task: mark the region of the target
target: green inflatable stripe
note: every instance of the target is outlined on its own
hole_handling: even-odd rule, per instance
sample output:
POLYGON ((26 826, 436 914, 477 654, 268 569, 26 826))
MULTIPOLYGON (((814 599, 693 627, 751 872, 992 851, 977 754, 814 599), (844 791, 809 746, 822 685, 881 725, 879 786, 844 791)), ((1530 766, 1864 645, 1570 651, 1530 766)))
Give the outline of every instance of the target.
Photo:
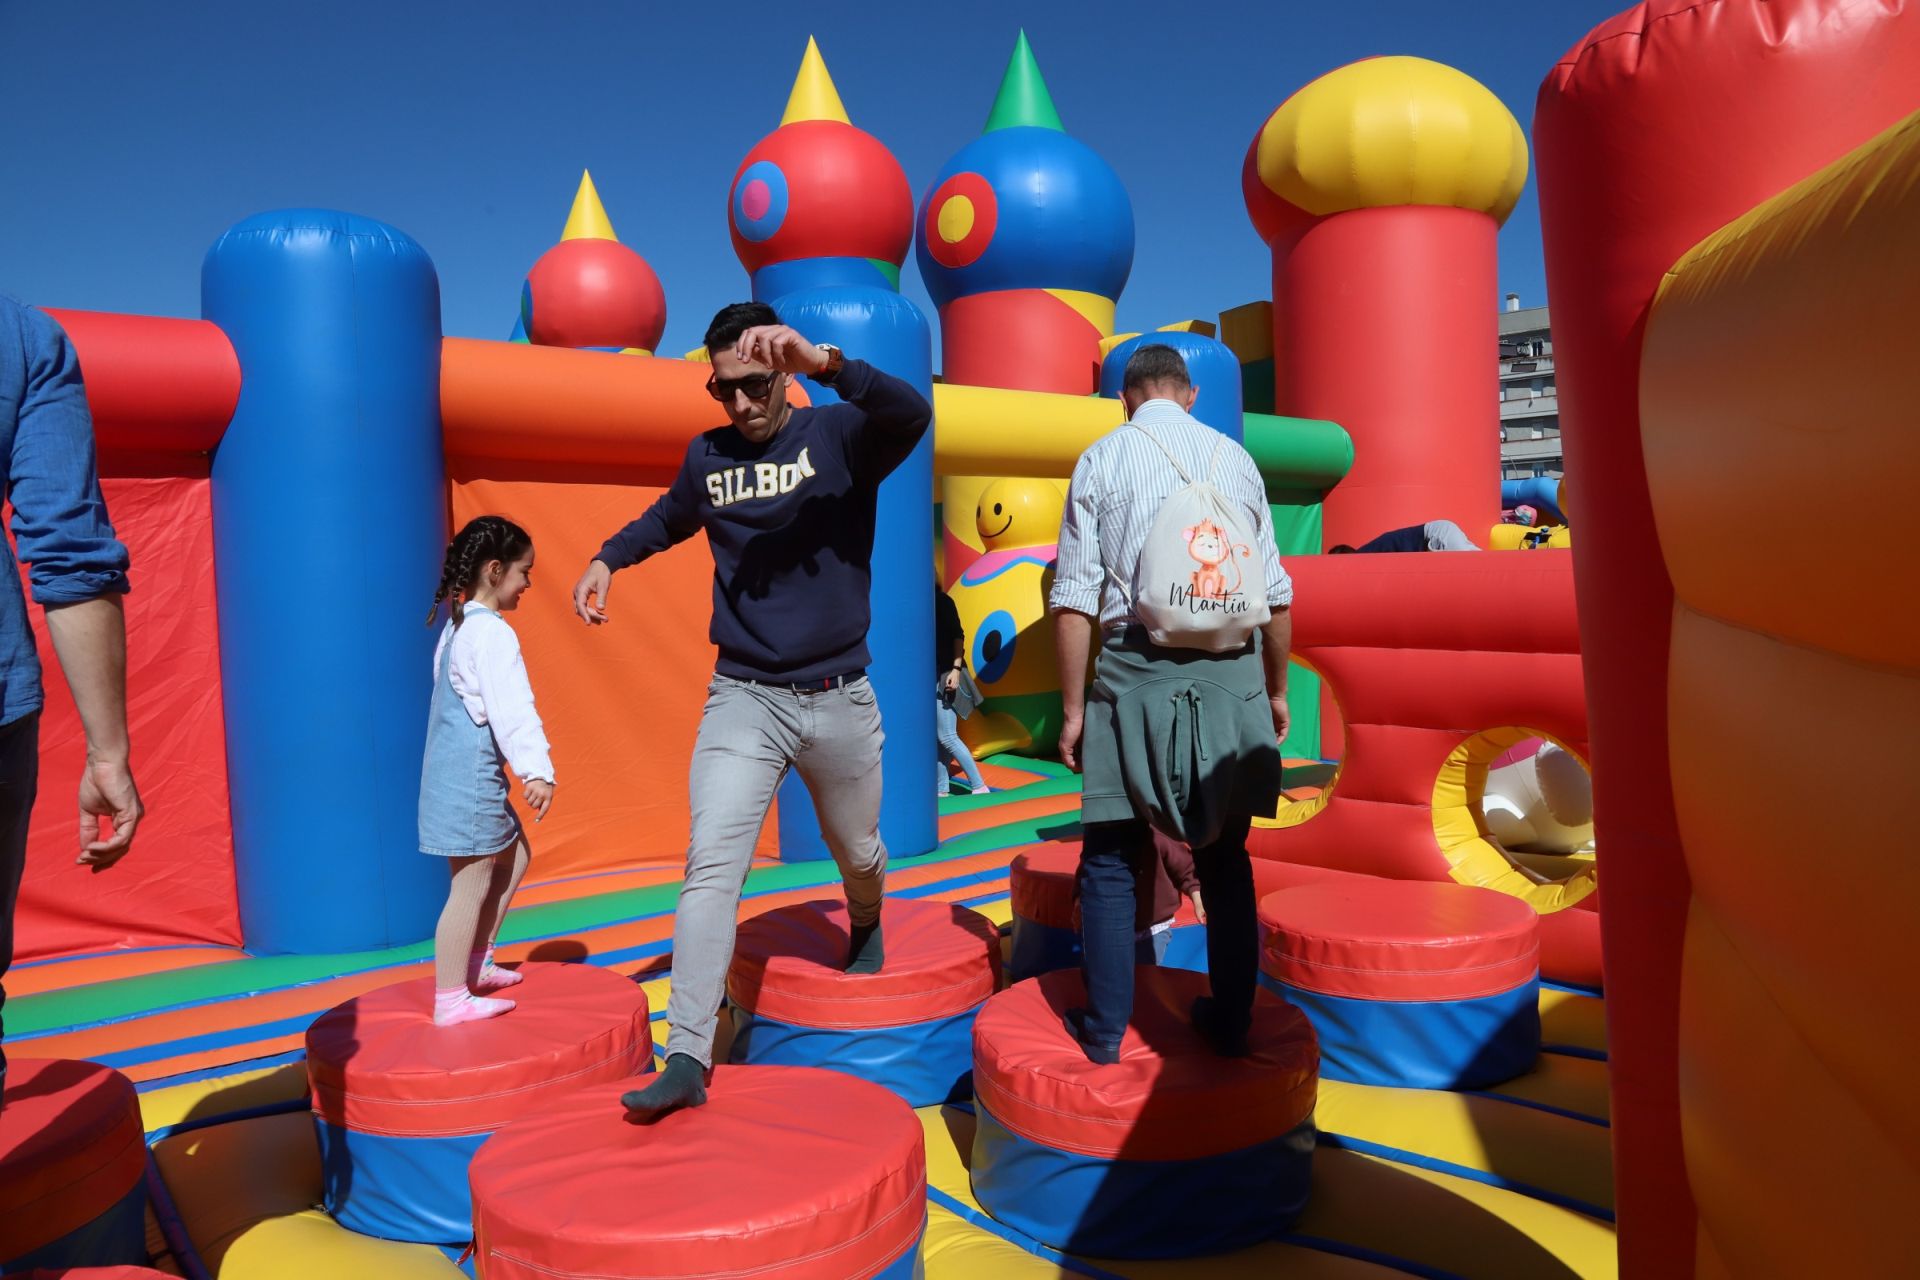
MULTIPOLYGON (((328 955, 257 957, 123 979, 8 1000, 7 1028, 15 1037, 142 1016, 151 1011, 284 989, 431 957, 432 944, 424 942, 397 948, 328 955)), ((512 913, 502 933, 503 943, 562 936, 672 912, 679 887, 676 882, 525 908, 512 913)), ((1047 838, 1038 834, 1043 827, 1051 836, 1077 830, 1077 813, 1028 820, 962 835, 932 853, 890 860, 890 870, 902 871, 1047 838)), ((819 861, 759 868, 748 875, 747 893, 762 893, 837 883, 832 862, 819 861)), ((981 799, 1008 803, 1040 794, 1023 788, 1020 793, 997 793, 981 799)), ((23 1042, 15 1046, 17 1056, 31 1051, 23 1042)))
POLYGON ((1354 459, 1353 443, 1343 428, 1333 422, 1250 413, 1244 414, 1244 443, 1269 489, 1321 490, 1332 488, 1350 472, 1354 459))

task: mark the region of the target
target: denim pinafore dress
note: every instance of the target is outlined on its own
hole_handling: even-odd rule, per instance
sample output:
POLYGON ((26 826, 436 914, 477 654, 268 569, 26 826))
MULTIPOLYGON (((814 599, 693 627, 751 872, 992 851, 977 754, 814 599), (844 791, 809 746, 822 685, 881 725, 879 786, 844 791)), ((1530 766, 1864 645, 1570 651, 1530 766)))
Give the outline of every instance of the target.
MULTIPOLYGON (((475 724, 450 679, 454 637, 448 634, 436 665, 423 763, 418 818, 419 847, 422 853, 445 857, 489 856, 508 848, 521 833, 521 825, 509 802, 509 785, 504 758, 489 726, 475 724)), ((504 620, 483 609, 468 604, 463 627, 507 625, 504 620)))

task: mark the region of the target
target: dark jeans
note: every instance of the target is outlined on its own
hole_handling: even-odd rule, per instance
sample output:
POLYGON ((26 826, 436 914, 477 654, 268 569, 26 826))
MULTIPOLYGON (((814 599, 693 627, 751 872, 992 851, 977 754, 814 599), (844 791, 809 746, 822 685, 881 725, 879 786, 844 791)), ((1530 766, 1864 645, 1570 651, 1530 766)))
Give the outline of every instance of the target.
MULTIPOLYGON (((39 712, 33 712, 0 728, 0 980, 4 977, 13 955, 13 916, 24 869, 29 821, 37 787, 39 712)), ((0 1089, 4 1088, 6 1068, 4 1050, 0 1047, 0 1089)), ((4 986, 0 986, 0 1009, 4 1008, 4 986)), ((0 1022, 0 1036, 4 1036, 4 1025, 0 1022)))
MULTIPOLYGON (((1151 832, 1145 820, 1089 824, 1085 829, 1078 873, 1084 970, 1090 1008, 1083 1028, 1088 1041, 1099 1048, 1118 1048, 1133 1007, 1136 954, 1136 887, 1150 892, 1154 850, 1151 832)), ((1243 1028, 1250 1023, 1258 970, 1258 933, 1254 887, 1246 842, 1252 819, 1242 816, 1229 820, 1216 842, 1194 850, 1194 863, 1207 909, 1207 942, 1211 989, 1226 1024, 1243 1028)))

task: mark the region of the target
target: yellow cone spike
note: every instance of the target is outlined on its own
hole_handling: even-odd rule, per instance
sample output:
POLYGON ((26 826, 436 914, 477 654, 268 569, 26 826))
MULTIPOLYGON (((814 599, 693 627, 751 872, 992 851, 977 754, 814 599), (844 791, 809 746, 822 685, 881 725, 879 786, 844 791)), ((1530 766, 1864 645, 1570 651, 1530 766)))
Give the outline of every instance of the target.
POLYGON ((787 106, 780 122, 782 126, 801 121, 834 121, 850 124, 845 108, 827 70, 815 40, 810 36, 787 106))
POLYGON ((584 171, 562 235, 562 241, 581 239, 600 239, 618 242, 617 237, 595 187, 589 171, 584 171))

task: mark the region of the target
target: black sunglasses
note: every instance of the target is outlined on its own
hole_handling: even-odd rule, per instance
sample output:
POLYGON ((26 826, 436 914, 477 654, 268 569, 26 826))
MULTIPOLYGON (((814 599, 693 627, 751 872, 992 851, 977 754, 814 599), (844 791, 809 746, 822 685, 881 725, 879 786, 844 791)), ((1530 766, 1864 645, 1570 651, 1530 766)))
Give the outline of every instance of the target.
POLYGON ((761 373, 734 379, 721 379, 710 376, 706 384, 706 390, 714 399, 723 403, 731 402, 736 392, 742 392, 751 400, 759 400, 768 396, 779 374, 775 373, 761 373))

